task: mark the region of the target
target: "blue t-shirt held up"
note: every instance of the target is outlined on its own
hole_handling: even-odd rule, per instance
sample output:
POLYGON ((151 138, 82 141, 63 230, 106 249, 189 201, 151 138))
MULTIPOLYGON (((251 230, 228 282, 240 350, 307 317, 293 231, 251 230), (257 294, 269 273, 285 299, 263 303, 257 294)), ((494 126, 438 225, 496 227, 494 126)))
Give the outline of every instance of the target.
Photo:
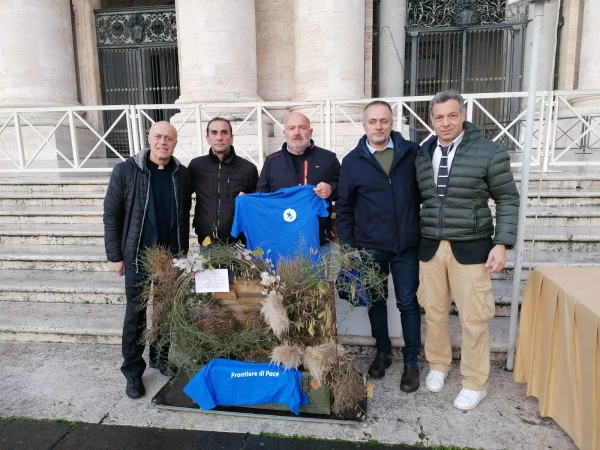
POLYGON ((275 265, 281 257, 291 259, 297 255, 307 255, 312 262, 317 262, 320 257, 319 226, 318 217, 328 217, 327 201, 318 197, 313 190, 315 186, 309 185, 303 185, 281 189, 273 193, 262 193, 248 194, 235 198, 235 215, 231 235, 236 237, 243 232, 247 240, 247 248, 253 250, 259 247, 265 252, 265 257, 271 259, 275 265))
POLYGON ((209 410, 221 405, 233 406, 252 405, 271 403, 278 403, 288 406, 293 413, 299 414, 301 405, 307 405, 309 401, 301 386, 302 374, 298 369, 286 369, 277 365, 265 363, 254 363, 222 359, 213 359, 188 382, 183 391, 187 395, 204 410, 209 410))

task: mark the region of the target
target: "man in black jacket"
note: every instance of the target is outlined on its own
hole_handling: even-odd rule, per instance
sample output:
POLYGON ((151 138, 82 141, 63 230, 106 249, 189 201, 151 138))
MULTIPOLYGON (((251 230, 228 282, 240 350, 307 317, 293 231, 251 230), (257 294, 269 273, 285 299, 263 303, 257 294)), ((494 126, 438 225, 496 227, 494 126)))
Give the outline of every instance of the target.
POLYGON ((461 357, 462 389, 454 400, 454 407, 463 410, 474 409, 487 395, 490 368, 489 321, 494 315, 495 309, 490 274, 500 272, 504 267, 507 249, 515 245, 518 219, 519 196, 512 174, 509 155, 503 147, 482 137, 480 130, 467 120, 463 97, 457 91, 445 91, 437 94, 430 102, 430 118, 436 134, 424 144, 416 159, 417 177, 423 201, 421 213, 421 240, 419 253, 421 276, 418 298, 425 311, 426 325, 425 354, 431 368, 425 382, 428 390, 439 393, 444 387, 445 379, 451 368, 452 352, 449 336, 450 291, 453 295, 460 317, 462 332, 461 357), (495 228, 488 202, 491 197, 496 203, 496 223, 495 228))
MULTIPOLYGON (((419 372, 417 357, 421 347, 421 317, 416 295, 419 280, 417 255, 419 242, 419 212, 420 198, 416 180, 414 163, 418 145, 404 139, 400 133, 393 130, 393 117, 390 104, 377 100, 368 104, 363 111, 363 125, 366 135, 359 140, 358 146, 343 159, 336 205, 338 236, 340 241, 352 247, 368 250, 385 280, 391 271, 396 298, 396 304, 399 310, 405 346, 403 350, 404 369, 400 384, 401 391, 412 392, 419 388, 419 372)), ((376 341, 377 354, 369 369, 370 376, 377 378, 385 376, 385 369, 391 365, 392 348, 388 330, 387 297, 380 297, 370 289, 371 305, 368 311, 373 336, 376 341)), ((383 290, 387 293, 387 283, 383 290)))
MULTIPOLYGON (((144 149, 135 156, 115 166, 112 172, 104 203, 104 225, 105 247, 110 270, 121 276, 125 275, 126 309, 123 329, 122 344, 123 362, 121 370, 127 380, 126 393, 130 398, 139 398, 146 392, 141 377, 147 365, 142 356, 145 347, 142 338, 146 325, 146 308, 140 308, 140 296, 145 275, 140 258, 144 250, 157 245, 165 246, 174 254, 186 252, 189 246, 189 219, 191 203, 191 190, 188 170, 172 156, 177 142, 177 132, 169 122, 157 122, 151 127, 148 137, 150 148, 144 149)), ((150 345, 150 367, 156 368, 164 375, 168 374, 168 346, 150 345)))
POLYGON ((235 199, 238 195, 255 192, 258 179, 258 172, 256 166, 249 161, 236 155, 233 145, 233 137, 231 124, 229 120, 219 117, 215 117, 207 124, 207 134, 206 138, 210 146, 208 155, 195 158, 190 162, 189 170, 196 198, 195 215, 193 223, 200 244, 206 237, 226 243, 235 241, 231 234, 235 208, 235 199))
POLYGON ((311 138, 313 133, 308 117, 300 113, 294 112, 285 119, 283 133, 286 140, 281 150, 273 153, 266 158, 261 173, 257 188, 259 192, 274 192, 280 189, 301 185, 315 185, 315 194, 329 202, 329 217, 319 219, 320 245, 325 245, 334 238, 331 220, 331 202, 335 201, 340 170, 340 164, 335 153, 316 146, 311 138))

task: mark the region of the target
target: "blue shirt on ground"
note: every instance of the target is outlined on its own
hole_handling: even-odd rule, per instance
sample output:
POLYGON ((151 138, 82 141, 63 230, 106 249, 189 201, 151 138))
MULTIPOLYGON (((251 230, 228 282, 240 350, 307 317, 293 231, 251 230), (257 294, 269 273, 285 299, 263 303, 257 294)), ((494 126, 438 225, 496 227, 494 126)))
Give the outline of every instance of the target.
POLYGON ((279 403, 287 406, 298 416, 301 405, 309 404, 308 398, 301 388, 302 373, 296 369, 286 369, 277 365, 266 363, 254 363, 222 359, 213 359, 199 372, 194 376, 184 388, 183 392, 193 400, 204 410, 209 410, 221 405, 233 406, 252 405, 271 403, 279 403))

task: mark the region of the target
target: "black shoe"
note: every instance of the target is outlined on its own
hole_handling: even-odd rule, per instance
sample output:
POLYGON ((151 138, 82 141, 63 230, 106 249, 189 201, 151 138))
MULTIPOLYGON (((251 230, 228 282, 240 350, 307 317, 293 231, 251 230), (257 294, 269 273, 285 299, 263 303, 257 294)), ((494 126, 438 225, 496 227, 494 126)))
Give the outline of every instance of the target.
POLYGON ((177 372, 176 371, 175 367, 168 363, 169 362, 165 363, 158 361, 150 361, 149 364, 150 367, 159 370, 160 373, 164 376, 170 377, 170 376, 175 374, 177 372))
POLYGON ((135 377, 127 379, 126 393, 129 398, 136 399, 142 397, 145 393, 145 388, 142 381, 141 377, 135 377))
POLYGON ((419 367, 415 365, 416 366, 404 366, 404 370, 403 374, 401 378, 400 387, 401 391, 408 393, 414 392, 418 389, 420 385, 419 374, 419 367))
POLYGON ((390 367, 392 360, 391 355, 377 354, 374 360, 369 367, 368 374, 369 372, 370 377, 375 378, 382 378, 385 374, 385 369, 390 367))

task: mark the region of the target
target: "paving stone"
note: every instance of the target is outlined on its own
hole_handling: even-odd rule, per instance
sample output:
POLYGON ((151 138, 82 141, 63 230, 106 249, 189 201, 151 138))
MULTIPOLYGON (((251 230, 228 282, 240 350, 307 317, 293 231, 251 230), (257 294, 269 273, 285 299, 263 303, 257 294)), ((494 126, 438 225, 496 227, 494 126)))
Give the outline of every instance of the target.
POLYGON ((226 450, 241 449, 244 439, 244 434, 236 433, 220 433, 200 431, 180 430, 171 430, 155 428, 144 428, 127 426, 111 425, 83 424, 76 426, 53 450, 103 450, 107 449, 114 450, 172 450, 221 449, 226 450))
POLYGON ((0 449, 5 450, 51 450, 69 433, 70 429, 69 425, 62 423, 39 421, 13 420, 0 419, 0 449))

